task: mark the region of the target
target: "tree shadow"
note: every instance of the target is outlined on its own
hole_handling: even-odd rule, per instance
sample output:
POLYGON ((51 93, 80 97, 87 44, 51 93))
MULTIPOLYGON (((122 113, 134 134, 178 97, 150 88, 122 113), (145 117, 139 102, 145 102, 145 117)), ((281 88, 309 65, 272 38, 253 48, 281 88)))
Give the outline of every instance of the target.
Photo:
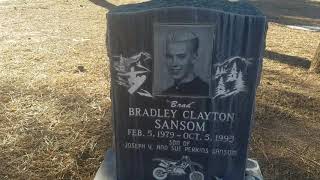
POLYGON ((281 0, 283 1, 275 0, 249 0, 266 14, 271 22, 274 22, 286 25, 292 24, 297 25, 320 25, 320 2, 316 1, 306 0, 281 0))
POLYGON ((309 85, 304 81, 299 80, 301 79, 294 78, 290 72, 286 72, 272 69, 267 69, 266 67, 263 71, 263 81, 267 82, 267 86, 273 86, 273 84, 278 83, 282 84, 286 84, 294 86, 300 88, 308 87, 309 85), (268 74, 267 76, 265 75, 268 74))
POLYGON ((113 8, 117 6, 105 0, 88 0, 98 6, 108 9, 112 9, 113 8))
POLYGON ((74 169, 74 167, 65 169, 67 170, 54 175, 54 178, 59 178, 64 177, 69 174, 68 179, 78 178, 73 174, 76 174, 81 177, 86 177, 94 175, 97 171, 101 162, 104 158, 104 151, 111 147, 113 134, 111 122, 111 103, 105 100, 101 101, 97 101, 98 98, 101 99, 102 95, 89 95, 86 91, 81 88, 75 88, 74 91, 66 91, 57 92, 58 102, 59 106, 55 107, 61 112, 61 118, 65 120, 53 127, 58 130, 53 134, 51 136, 59 137, 59 141, 63 147, 60 151, 64 154, 70 154, 71 158, 77 165, 78 170, 74 169), (68 139, 73 139, 73 142, 67 143, 68 139), (90 106, 95 104, 94 109, 90 106), (67 132, 74 132, 71 134, 65 133, 67 132), (99 105, 94 102, 100 102, 99 105), (65 136, 61 136, 61 134, 66 134, 65 136))
POLYGON ((287 64, 291 66, 297 67, 300 68, 309 69, 311 65, 311 63, 308 59, 295 56, 288 55, 284 54, 282 54, 275 52, 267 50, 265 52, 265 57, 271 60, 276 61, 287 64))

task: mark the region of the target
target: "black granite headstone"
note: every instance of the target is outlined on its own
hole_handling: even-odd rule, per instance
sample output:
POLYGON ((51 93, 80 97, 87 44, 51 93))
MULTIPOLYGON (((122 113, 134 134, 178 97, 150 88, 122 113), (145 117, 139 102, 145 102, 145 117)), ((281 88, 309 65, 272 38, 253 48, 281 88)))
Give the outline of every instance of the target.
POLYGON ((115 174, 117 180, 166 180, 244 180, 247 155, 247 149, 253 117, 256 88, 259 83, 264 49, 267 25, 266 18, 255 8, 249 4, 242 2, 235 3, 222 0, 158 0, 139 4, 120 6, 113 9, 108 13, 108 52, 111 62, 112 90, 112 112, 114 135, 114 150, 116 158, 116 170, 115 174))

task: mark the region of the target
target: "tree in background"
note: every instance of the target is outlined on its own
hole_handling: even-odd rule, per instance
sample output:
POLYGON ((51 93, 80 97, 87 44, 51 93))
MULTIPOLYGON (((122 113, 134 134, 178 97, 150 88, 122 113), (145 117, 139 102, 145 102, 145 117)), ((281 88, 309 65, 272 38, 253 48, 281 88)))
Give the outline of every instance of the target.
POLYGON ((314 57, 312 61, 312 63, 310 69, 311 72, 320 73, 320 42, 319 44, 314 57))

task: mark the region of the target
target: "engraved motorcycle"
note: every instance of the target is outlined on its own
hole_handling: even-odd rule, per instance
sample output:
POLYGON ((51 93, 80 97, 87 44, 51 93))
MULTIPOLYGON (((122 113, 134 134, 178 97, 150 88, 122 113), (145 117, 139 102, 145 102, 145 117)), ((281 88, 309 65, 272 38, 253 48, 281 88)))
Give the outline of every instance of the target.
POLYGON ((159 162, 158 166, 153 170, 153 177, 158 180, 164 180, 169 176, 167 175, 177 176, 181 176, 185 175, 189 172, 189 180, 204 180, 204 176, 202 172, 198 171, 199 170, 203 169, 202 165, 199 164, 195 162, 192 162, 190 158, 187 156, 183 156, 180 161, 175 161, 157 158, 152 160, 155 161, 159 162))

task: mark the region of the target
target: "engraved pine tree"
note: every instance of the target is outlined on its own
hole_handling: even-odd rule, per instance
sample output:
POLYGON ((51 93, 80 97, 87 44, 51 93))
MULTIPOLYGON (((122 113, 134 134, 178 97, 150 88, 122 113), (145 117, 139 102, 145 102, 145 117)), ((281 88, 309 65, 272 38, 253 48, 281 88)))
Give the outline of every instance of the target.
POLYGON ((233 63, 233 66, 229 75, 228 74, 227 82, 230 82, 238 80, 237 79, 237 67, 236 63, 233 63))
POLYGON ((218 85, 216 89, 216 96, 225 95, 227 93, 226 90, 225 85, 223 81, 223 78, 220 78, 218 85))
POLYGON ((221 74, 220 67, 218 66, 216 70, 216 76, 220 76, 221 74))
POLYGON ((223 67, 218 66, 216 69, 215 79, 218 79, 222 76, 227 73, 225 68, 222 66, 223 67))
POLYGON ((223 67, 221 67, 221 74, 223 74, 227 73, 225 68, 223 67))
POLYGON ((238 92, 245 92, 246 90, 246 88, 245 83, 243 79, 243 75, 242 71, 239 71, 238 76, 235 82, 235 91, 238 92))
POLYGON ((216 68, 215 79, 218 83, 214 91, 215 95, 213 98, 224 98, 239 94, 239 93, 248 91, 246 80, 246 76, 245 76, 242 68, 247 69, 247 68, 251 63, 252 65, 251 60, 253 60, 253 58, 247 58, 247 59, 239 56, 235 56, 228 59, 222 63, 219 63, 215 64, 216 68))

